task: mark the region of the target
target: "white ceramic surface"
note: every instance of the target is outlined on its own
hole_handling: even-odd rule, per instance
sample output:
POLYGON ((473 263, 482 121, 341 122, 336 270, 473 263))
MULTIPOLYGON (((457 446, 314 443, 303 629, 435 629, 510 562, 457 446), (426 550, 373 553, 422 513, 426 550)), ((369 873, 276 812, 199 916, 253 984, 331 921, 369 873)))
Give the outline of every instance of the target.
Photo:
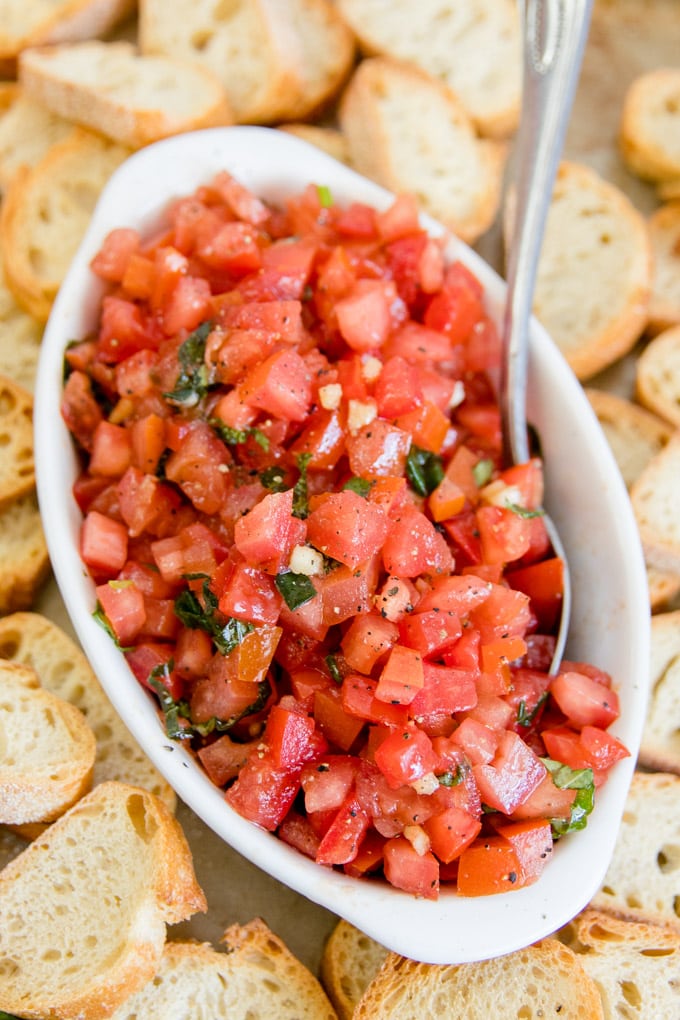
MULTIPOLYGON (((529 417, 540 432, 546 466, 546 502, 567 547, 574 586, 574 610, 568 657, 591 661, 613 674, 623 710, 612 731, 633 751, 630 758, 616 765, 585 830, 561 840, 542 878, 533 886, 500 896, 466 899, 444 889, 436 902, 415 899, 376 880, 355 880, 316 864, 234 813, 185 749, 168 741, 151 699, 135 680, 121 654, 92 617, 94 589, 77 553, 81 517, 70 490, 78 468, 70 438, 59 416, 64 350, 68 341, 81 338, 94 326, 102 289, 88 265, 108 231, 121 225, 153 230, 170 199, 187 194, 225 168, 256 192, 272 200, 300 191, 307 182, 329 185, 335 202, 359 200, 384 208, 392 200, 386 192, 291 135, 263 128, 240 127, 207 130, 163 141, 136 153, 116 172, 104 192, 53 309, 44 337, 35 402, 36 455, 39 499, 54 572, 78 636, 114 706, 178 795, 231 846, 282 882, 353 923, 386 946, 417 960, 436 963, 465 962, 507 953, 557 929, 585 905, 602 881, 613 847, 639 743, 646 705, 649 645, 647 585, 637 533, 626 492, 603 435, 578 382, 544 331, 534 323, 531 340, 529 417)), ((503 282, 472 250, 453 240, 449 254, 466 262, 483 282, 492 314, 500 312, 503 282)), ((426 219, 428 230, 442 230, 426 219)))

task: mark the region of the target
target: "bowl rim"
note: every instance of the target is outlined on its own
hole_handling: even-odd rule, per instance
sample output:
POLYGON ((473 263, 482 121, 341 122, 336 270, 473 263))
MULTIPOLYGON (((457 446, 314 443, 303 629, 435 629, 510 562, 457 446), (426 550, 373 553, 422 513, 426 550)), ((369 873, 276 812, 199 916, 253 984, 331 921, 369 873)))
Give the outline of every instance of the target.
MULTIPOLYGON (((591 471, 593 485, 601 484, 591 497, 616 507, 614 536, 623 561, 614 563, 623 591, 621 610, 627 621, 627 696, 618 725, 612 728, 631 748, 631 757, 616 764, 585 830, 562 842, 539 882, 514 892, 468 900, 445 888, 437 901, 417 899, 391 887, 383 880, 355 879, 319 865, 238 815, 184 747, 172 744, 165 733, 151 699, 134 678, 121 653, 91 616, 94 588, 79 555, 77 538, 81 515, 69 490, 78 463, 59 411, 65 344, 83 335, 87 323, 92 324, 104 289, 88 267, 108 230, 126 225, 149 230, 172 199, 189 193, 224 168, 257 192, 275 200, 309 182, 328 184, 335 200, 359 199, 382 209, 395 197, 302 140, 275 129, 243 126, 208 129, 170 138, 136 152, 117 169, 102 192, 88 228, 58 294, 44 334, 37 379, 35 405, 35 451, 38 499, 54 573, 74 629, 105 691, 128 728, 179 796, 202 820, 239 853, 289 887, 359 927, 389 949, 426 963, 460 963, 503 955, 556 931, 588 903, 601 883, 612 852, 641 737, 646 705, 649 666, 649 613, 646 578, 637 529, 623 481, 584 392, 555 345, 535 319, 531 327, 530 386, 559 385, 561 403, 578 409, 576 440, 585 435, 596 472, 591 471)), ((464 243, 452 237, 446 253, 465 262, 483 282, 491 315, 499 319, 505 285, 496 272, 464 243)), ((558 476, 554 485, 549 477, 546 502, 561 531, 564 518, 558 476)), ((447 232, 425 215, 422 222, 434 235, 447 232)))

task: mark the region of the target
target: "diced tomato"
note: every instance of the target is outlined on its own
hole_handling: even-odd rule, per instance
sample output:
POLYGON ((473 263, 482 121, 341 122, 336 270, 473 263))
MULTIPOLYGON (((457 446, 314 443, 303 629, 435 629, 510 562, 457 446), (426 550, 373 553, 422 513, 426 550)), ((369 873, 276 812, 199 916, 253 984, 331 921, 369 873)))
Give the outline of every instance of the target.
POLYGON ((252 510, 237 522, 234 531, 234 541, 237 549, 251 565, 272 574, 276 574, 288 562, 291 552, 295 545, 304 543, 306 529, 304 522, 292 516, 293 502, 293 489, 284 492, 267 494, 252 510))
POLYGON ((481 830, 481 822, 460 808, 450 807, 430 818, 423 825, 430 838, 432 849, 438 859, 445 863, 449 863, 461 854, 464 849, 474 840, 481 830))
POLYGON ((461 896, 479 896, 507 892, 525 885, 526 880, 517 851, 510 841, 501 836, 493 836, 478 839, 464 849, 459 858, 457 890, 461 896))
POLYGON ((491 763, 473 766, 473 771, 483 802, 490 807, 509 815, 530 796, 546 775, 545 766, 517 734, 507 730, 500 739, 496 753, 491 763))
POLYGON ((359 803, 355 793, 351 792, 345 799, 333 821, 321 840, 316 857, 317 863, 329 865, 341 865, 349 863, 357 856, 361 843, 370 823, 370 819, 359 803))
POLYGON ((385 418, 393 419, 412 411, 422 404, 423 397, 419 382, 418 374, 413 366, 408 363, 403 357, 395 356, 386 360, 376 382, 375 389, 375 397, 378 407, 378 414, 385 418))
POLYGON ((386 516, 381 509, 349 490, 329 494, 319 506, 311 512, 307 520, 308 541, 323 553, 351 567, 356 567, 368 560, 378 552, 386 537, 389 525, 386 516))
POLYGON ((483 563, 508 563, 519 559, 528 550, 530 543, 530 522, 509 508, 494 506, 481 506, 476 512, 477 526, 480 538, 483 563))
POLYGON ((385 568, 389 573, 404 577, 416 577, 421 574, 431 574, 442 573, 450 569, 452 562, 451 554, 447 543, 424 514, 414 509, 405 512, 393 524, 383 546, 383 560, 385 568))
POLYGON ((415 612, 405 616, 401 621, 399 627, 399 633, 404 644, 419 651, 426 657, 435 657, 451 645, 456 643, 462 633, 462 625, 456 613, 440 613, 435 610, 431 610, 427 612, 415 612))
POLYGON ((385 876, 392 886, 426 899, 437 899, 439 890, 439 867, 436 857, 430 851, 420 855, 407 840, 400 836, 387 841, 383 850, 385 876))
POLYGON ((355 475, 369 479, 376 479, 403 474, 412 439, 406 431, 382 419, 376 418, 368 424, 349 434, 346 439, 346 446, 351 470, 355 475))
POLYGON ((222 787, 237 777, 255 743, 254 742, 238 743, 225 733, 212 743, 198 750, 199 759, 212 781, 218 786, 222 787))
POLYGON ((395 789, 412 782, 433 771, 436 760, 431 741, 422 730, 410 727, 396 730, 388 735, 375 752, 375 761, 390 786, 395 789))
POLYGON ((226 616, 258 623, 276 624, 283 601, 275 586, 271 575, 246 564, 238 564, 230 573, 228 581, 219 594, 219 610, 226 616))
POLYGON ((355 743, 365 724, 364 720, 351 715, 345 711, 340 692, 335 688, 316 691, 314 698, 314 717, 320 730, 331 744, 345 751, 349 751, 355 743))
POLYGON ((381 672, 378 682, 375 695, 378 700, 391 704, 410 704, 423 687, 425 680, 422 656, 418 651, 396 643, 390 651, 386 662, 381 672))
POLYGON ((303 421, 308 414, 311 404, 311 379, 304 361, 294 350, 282 350, 271 355, 249 372, 240 388, 243 400, 250 406, 290 421, 303 421))
POLYGON ((395 624, 374 613, 356 616, 344 635, 341 644, 345 658, 352 669, 363 673, 369 674, 378 661, 382 659, 396 643, 399 637, 399 630, 395 624))
POLYGON ((106 516, 93 509, 86 516, 81 527, 80 542, 80 554, 86 565, 97 574, 115 575, 124 565, 127 559, 128 543, 128 533, 125 525, 106 516))
POLYGON ((145 600, 143 595, 136 587, 132 581, 111 581, 105 584, 98 585, 96 589, 97 599, 120 645, 124 647, 130 645, 143 627, 146 621, 145 600))
POLYGON ((550 691, 560 709, 576 727, 593 726, 605 729, 618 718, 620 710, 618 697, 615 692, 582 673, 570 671, 560 673, 551 682, 550 691))

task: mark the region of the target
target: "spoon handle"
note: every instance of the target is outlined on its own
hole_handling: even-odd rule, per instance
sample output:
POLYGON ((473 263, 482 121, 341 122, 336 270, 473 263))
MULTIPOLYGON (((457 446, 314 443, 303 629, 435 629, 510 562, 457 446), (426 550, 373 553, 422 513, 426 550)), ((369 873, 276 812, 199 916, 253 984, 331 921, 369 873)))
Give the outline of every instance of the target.
POLYGON ((505 463, 524 463, 529 457, 526 412, 528 326, 532 306, 536 272, 556 173, 563 145, 589 27, 593 0, 520 0, 524 60, 522 112, 515 153, 515 165, 517 169, 515 219, 507 266, 508 289, 503 326, 504 354, 500 393, 505 463))

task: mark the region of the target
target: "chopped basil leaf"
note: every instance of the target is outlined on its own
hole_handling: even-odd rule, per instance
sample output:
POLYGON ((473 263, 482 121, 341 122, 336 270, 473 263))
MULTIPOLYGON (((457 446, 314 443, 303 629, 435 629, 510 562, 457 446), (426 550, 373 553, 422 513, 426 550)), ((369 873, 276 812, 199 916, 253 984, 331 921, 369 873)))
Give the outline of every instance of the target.
POLYGON ((277 588, 290 610, 295 610, 316 596, 317 592, 311 580, 307 575, 286 571, 276 575, 274 580, 277 588))
POLYGON ((343 486, 343 491, 348 490, 357 494, 366 499, 375 483, 371 481, 358 477, 353 477, 346 482, 343 486))
POLYGON ((212 327, 211 321, 205 321, 194 330, 179 347, 178 356, 181 368, 173 390, 162 394, 170 403, 185 407, 193 407, 205 396, 209 384, 207 367, 204 362, 204 358, 207 338, 212 327))
POLYGON ((203 605, 196 593, 188 589, 184 591, 174 600, 174 612, 183 624, 191 629, 201 629, 209 634, 221 654, 229 655, 254 628, 252 623, 223 616, 218 609, 218 599, 212 591, 208 580, 204 580, 202 591, 203 605))
POLYGON ((332 194, 329 187, 325 185, 317 185, 317 192, 320 204, 324 208, 330 208, 333 204, 332 194))
POLYGON ((484 458, 477 462, 472 469, 473 476, 477 487, 481 487, 487 484, 490 480, 492 476, 494 468, 494 464, 492 460, 488 458, 484 458))
POLYGON ((205 736, 213 732, 226 732, 242 719, 263 709, 271 693, 271 686, 268 680, 261 681, 257 686, 258 690, 256 699, 244 709, 226 719, 222 719, 214 716, 202 723, 196 723, 191 720, 190 705, 184 700, 175 701, 161 678, 167 678, 174 667, 173 660, 153 668, 147 681, 157 695, 164 715, 166 732, 169 738, 175 740, 185 740, 197 736, 205 736), (187 720, 183 724, 180 720, 187 720))
POLYGON ((19 1020, 19 1018, 12 1014, 7 1013, 6 1011, 0 1010, 0 1020, 19 1020))
POLYGON ((251 427, 244 429, 237 429, 227 425, 218 419, 213 418, 208 421, 211 426, 226 445, 238 445, 246 442, 248 438, 252 436, 255 441, 260 445, 263 450, 269 451, 269 439, 261 430, 256 427, 251 427))
POLYGON ((594 779, 592 769, 588 768, 574 770, 562 763, 548 758, 541 758, 543 762, 551 775, 555 786, 561 789, 575 789, 577 793, 571 807, 570 819, 555 818, 551 820, 551 826, 555 839, 570 832, 585 828, 587 823, 587 816, 592 812, 594 804, 594 779))
POLYGON ((283 468, 277 465, 272 465, 264 470, 260 475, 260 480, 263 486, 272 492, 281 492, 286 491, 289 487, 286 483, 285 472, 283 468))
POLYGON ((406 460, 406 475, 413 489, 421 496, 426 496, 438 486, 444 477, 444 472, 441 457, 431 452, 412 444, 406 460))
POLYGON ((542 509, 536 509, 532 510, 513 503, 506 504, 506 508, 509 509, 519 517, 529 519, 544 516, 546 512, 542 509))
POLYGON ((325 658, 325 661, 332 679, 337 685, 342 685, 343 681, 343 677, 338 665, 336 657, 332 654, 328 654, 325 658))
POLYGON ((455 769, 447 771, 437 776, 440 785, 447 787, 453 787, 458 785, 462 782, 464 775, 464 770, 462 766, 458 765, 455 769))
POLYGON ((110 622, 103 609, 101 603, 97 600, 95 608, 92 614, 93 619, 104 629, 118 649, 123 652, 130 651, 130 647, 123 647, 120 643, 110 622))
POLYGON ((536 704, 532 710, 528 711, 524 699, 520 700, 517 711, 517 724, 526 727, 530 727, 537 715, 540 709, 547 699, 548 695, 546 690, 540 695, 536 704))
POLYGON ((308 516, 309 511, 308 502, 307 468, 312 457, 312 453, 302 453, 297 458, 297 466, 300 473, 300 477, 293 488, 293 502, 292 515, 297 518, 304 519, 308 516))

